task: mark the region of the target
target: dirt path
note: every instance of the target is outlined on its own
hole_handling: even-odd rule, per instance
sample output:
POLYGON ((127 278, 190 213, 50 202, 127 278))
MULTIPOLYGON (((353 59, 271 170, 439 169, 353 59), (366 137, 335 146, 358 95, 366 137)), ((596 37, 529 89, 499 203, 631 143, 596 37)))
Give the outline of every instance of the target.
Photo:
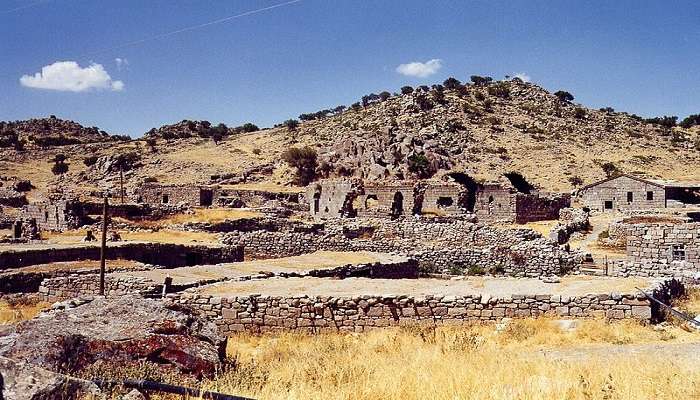
POLYGON ((585 346, 566 349, 546 350, 539 350, 534 353, 549 359, 560 361, 580 361, 589 358, 615 358, 622 357, 631 358, 643 356, 651 356, 658 357, 670 360, 682 360, 686 361, 693 360, 700 360, 698 356, 700 353, 700 342, 695 343, 664 343, 642 344, 610 345, 605 345, 585 346))

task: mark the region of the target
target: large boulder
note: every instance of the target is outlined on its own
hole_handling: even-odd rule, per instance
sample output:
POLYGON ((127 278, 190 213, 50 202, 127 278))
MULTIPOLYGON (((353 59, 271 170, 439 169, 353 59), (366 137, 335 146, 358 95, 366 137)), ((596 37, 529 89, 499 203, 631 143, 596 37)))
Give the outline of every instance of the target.
POLYGON ((73 378, 41 368, 31 364, 0 357, 0 399, 7 400, 54 400, 81 399, 86 398, 101 399, 105 398, 98 387, 90 382, 73 378))
POLYGON ((162 368, 173 369, 198 377, 211 376, 222 363, 225 341, 219 336, 213 323, 204 321, 185 311, 176 309, 159 300, 145 299, 135 295, 112 299, 98 298, 74 308, 54 310, 0 332, 0 356, 28 362, 53 371, 74 373, 88 368, 95 363, 112 363, 119 365, 142 362, 149 362, 162 368))

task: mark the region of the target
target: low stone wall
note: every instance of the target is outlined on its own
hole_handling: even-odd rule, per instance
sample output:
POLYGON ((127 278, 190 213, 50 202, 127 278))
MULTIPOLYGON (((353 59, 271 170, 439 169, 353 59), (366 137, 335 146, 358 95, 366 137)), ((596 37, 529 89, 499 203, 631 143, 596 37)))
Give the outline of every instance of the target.
POLYGON ((535 317, 540 316, 567 317, 588 317, 601 316, 611 319, 632 318, 649 321, 652 317, 652 308, 650 302, 640 294, 593 294, 584 296, 542 295, 517 295, 501 298, 477 295, 455 296, 377 296, 367 295, 347 297, 265 296, 225 297, 187 292, 168 296, 171 301, 191 308, 200 314, 215 321, 222 334, 228 335, 243 331, 256 333, 280 330, 291 330, 315 333, 327 331, 360 332, 370 328, 414 324, 418 323, 437 324, 461 323, 488 320, 499 320, 505 317, 535 317))
MULTIPOLYGON (((243 249, 235 246, 222 246, 186 245, 155 243, 119 243, 107 245, 107 259, 123 259, 136 261, 168 267, 176 267, 203 264, 216 264, 226 262, 235 262, 243 260, 243 249)), ((33 248, 28 248, 20 250, 0 250, 0 270, 18 268, 26 266, 56 262, 100 259, 100 247, 96 245, 67 246, 33 248)))
POLYGON ((371 251, 383 253, 397 253, 417 259, 421 272, 442 272, 446 269, 466 269, 473 266, 502 275, 536 277, 575 271, 580 263, 579 255, 567 252, 532 230, 523 229, 501 230, 473 223, 467 219, 429 219, 408 217, 400 220, 375 219, 371 218, 350 221, 341 219, 327 222, 324 229, 313 232, 234 232, 224 235, 222 242, 244 247, 246 256, 252 258, 273 258, 305 254, 320 250, 337 251, 371 251))
MULTIPOLYGON (((46 279, 43 280, 39 288, 39 294, 49 301, 53 302, 86 295, 99 295, 99 274, 84 274, 82 275, 72 275, 61 277, 46 279)), ((162 285, 158 285, 143 277, 123 277, 116 278, 109 275, 105 277, 105 295, 109 297, 138 293, 157 293, 162 285)))
POLYGON ((549 234, 549 239, 561 244, 568 242, 571 235, 576 232, 584 231, 590 227, 589 216, 588 212, 581 209, 569 208, 564 208, 559 211, 559 221, 557 225, 553 227, 549 234))

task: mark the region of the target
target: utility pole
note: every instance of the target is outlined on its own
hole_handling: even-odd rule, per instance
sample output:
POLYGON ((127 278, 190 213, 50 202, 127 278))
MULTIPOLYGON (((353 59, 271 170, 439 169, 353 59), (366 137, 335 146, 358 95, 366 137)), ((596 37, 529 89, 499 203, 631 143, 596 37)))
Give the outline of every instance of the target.
POLYGON ((99 295, 103 296, 105 293, 105 275, 106 253, 106 241, 108 217, 108 198, 106 194, 104 198, 103 209, 102 232, 101 239, 100 262, 99 291, 99 295))

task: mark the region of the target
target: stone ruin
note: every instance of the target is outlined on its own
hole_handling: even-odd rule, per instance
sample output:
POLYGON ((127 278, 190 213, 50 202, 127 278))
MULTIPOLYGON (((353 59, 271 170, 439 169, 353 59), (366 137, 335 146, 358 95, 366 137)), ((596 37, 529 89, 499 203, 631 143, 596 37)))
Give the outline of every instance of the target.
POLYGON ((474 213, 480 222, 490 223, 499 222, 525 223, 534 221, 559 219, 559 210, 570 206, 570 194, 548 194, 520 188, 508 182, 489 182, 471 187, 455 182, 429 180, 421 181, 397 181, 377 183, 365 183, 358 178, 340 179, 326 179, 309 185, 306 192, 311 216, 315 218, 359 217, 398 217, 404 215, 427 215, 453 216, 474 213))

